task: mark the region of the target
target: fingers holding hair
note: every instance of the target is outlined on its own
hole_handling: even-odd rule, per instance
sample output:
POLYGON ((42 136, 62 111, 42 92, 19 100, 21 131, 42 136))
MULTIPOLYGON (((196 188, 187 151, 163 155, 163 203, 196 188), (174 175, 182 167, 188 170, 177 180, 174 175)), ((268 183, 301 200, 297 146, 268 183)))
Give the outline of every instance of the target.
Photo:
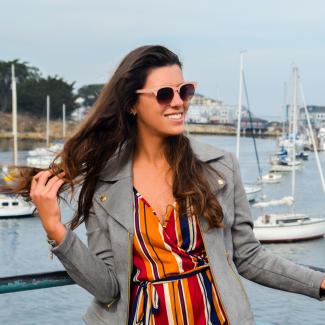
POLYGON ((32 180, 31 185, 31 189, 30 191, 31 197, 35 195, 44 194, 42 195, 47 194, 52 191, 53 185, 56 190, 55 195, 58 190, 63 184, 64 182, 63 178, 65 174, 66 173, 62 172, 57 175, 53 175, 52 171, 48 170, 45 171, 42 171, 35 175, 32 180))
POLYGON ((44 187, 44 190, 48 193, 52 192, 53 188, 56 189, 56 193, 60 187, 60 186, 64 184, 64 179, 62 178, 64 175, 64 173, 60 173, 59 175, 56 175, 48 179, 48 180, 44 187), (57 185, 60 184, 59 186, 57 185))

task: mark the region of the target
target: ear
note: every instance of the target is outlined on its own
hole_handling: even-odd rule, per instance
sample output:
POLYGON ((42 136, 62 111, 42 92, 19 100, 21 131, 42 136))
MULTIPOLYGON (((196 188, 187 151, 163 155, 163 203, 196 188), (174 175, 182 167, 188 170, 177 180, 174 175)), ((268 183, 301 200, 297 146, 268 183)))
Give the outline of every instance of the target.
POLYGON ((136 116, 137 112, 136 113, 136 109, 137 108, 133 107, 129 109, 129 114, 134 115, 132 116, 136 116))

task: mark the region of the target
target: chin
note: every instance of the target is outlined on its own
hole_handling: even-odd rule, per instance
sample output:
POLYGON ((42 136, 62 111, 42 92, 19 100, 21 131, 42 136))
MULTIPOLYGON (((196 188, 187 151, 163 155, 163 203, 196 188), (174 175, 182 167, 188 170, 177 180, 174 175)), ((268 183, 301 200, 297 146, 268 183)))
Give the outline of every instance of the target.
POLYGON ((180 127, 182 128, 172 129, 174 130, 169 130, 167 131, 166 129, 166 132, 163 132, 168 136, 175 136, 180 135, 185 133, 185 127, 180 127))

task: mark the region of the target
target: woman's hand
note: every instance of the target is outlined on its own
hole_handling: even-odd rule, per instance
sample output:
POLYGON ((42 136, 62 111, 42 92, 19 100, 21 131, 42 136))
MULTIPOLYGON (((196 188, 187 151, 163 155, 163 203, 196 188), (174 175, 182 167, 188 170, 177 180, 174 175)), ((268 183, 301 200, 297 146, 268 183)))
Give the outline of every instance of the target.
POLYGON ((49 238, 53 239, 59 244, 65 236, 67 230, 64 226, 61 221, 61 214, 58 201, 58 190, 64 183, 63 177, 64 173, 59 174, 58 176, 54 176, 50 171, 41 171, 33 177, 32 181, 31 186, 30 196, 37 209, 39 215, 42 223, 43 227, 47 233, 49 238))

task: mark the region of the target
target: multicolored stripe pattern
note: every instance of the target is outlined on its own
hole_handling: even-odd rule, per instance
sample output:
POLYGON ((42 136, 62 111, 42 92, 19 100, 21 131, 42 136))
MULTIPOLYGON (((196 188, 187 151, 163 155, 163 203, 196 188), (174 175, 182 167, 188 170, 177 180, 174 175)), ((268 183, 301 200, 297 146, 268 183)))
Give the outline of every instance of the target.
POLYGON ((134 199, 135 205, 134 214, 133 262, 134 266, 131 290, 129 324, 161 325, 172 324, 200 325, 215 324, 228 324, 225 314, 217 293, 209 266, 197 218, 195 216, 189 217, 179 217, 177 203, 169 207, 164 225, 161 224, 157 215, 148 202, 134 189, 134 199))

